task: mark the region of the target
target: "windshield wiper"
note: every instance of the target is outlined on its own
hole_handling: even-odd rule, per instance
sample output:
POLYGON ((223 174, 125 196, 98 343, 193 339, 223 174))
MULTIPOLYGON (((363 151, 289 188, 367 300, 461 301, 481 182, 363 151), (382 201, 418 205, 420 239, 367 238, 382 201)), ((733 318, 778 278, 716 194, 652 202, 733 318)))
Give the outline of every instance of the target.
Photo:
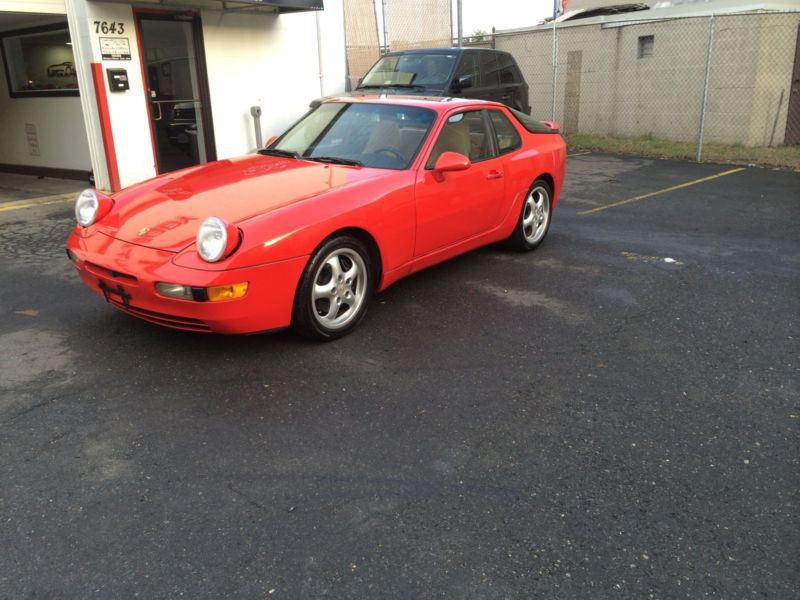
POLYGON ((272 148, 264 148, 258 150, 258 153, 263 155, 274 156, 289 158, 300 159, 301 157, 299 153, 294 151, 289 151, 272 148))
POLYGON ((392 84, 374 85, 360 85, 355 89, 377 89, 392 88, 415 89, 425 89, 425 87, 421 85, 417 84, 393 83, 392 84))
POLYGON ((314 157, 308 157, 307 160, 333 164, 339 164, 349 166, 363 166, 362 162, 355 160, 336 157, 328 156, 316 156, 314 157))

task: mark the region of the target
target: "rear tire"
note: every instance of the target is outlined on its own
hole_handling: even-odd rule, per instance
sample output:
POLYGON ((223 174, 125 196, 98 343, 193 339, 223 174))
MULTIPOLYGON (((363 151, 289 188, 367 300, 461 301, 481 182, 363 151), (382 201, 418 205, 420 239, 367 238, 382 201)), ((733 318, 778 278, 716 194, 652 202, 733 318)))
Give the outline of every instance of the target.
POLYGON ((340 338, 354 330, 364 317, 374 288, 372 261, 369 251, 361 241, 351 236, 343 236, 326 240, 306 265, 296 293, 293 310, 292 327, 298 333, 307 337, 327 341, 340 338))
POLYGON ((550 226, 552 207, 552 193, 549 183, 543 179, 537 179, 532 185, 523 203, 518 221, 512 234, 506 241, 506 245, 512 249, 519 251, 530 251, 535 249, 544 241, 550 226))

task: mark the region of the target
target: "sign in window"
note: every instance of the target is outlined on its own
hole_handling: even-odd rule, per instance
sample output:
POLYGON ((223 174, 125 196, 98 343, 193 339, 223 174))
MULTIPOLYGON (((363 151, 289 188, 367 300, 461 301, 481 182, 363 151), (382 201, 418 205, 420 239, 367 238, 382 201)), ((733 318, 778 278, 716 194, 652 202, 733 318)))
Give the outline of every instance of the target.
POLYGON ((11 97, 78 95, 78 84, 69 32, 65 23, 38 28, 2 33, 3 58, 11 97))

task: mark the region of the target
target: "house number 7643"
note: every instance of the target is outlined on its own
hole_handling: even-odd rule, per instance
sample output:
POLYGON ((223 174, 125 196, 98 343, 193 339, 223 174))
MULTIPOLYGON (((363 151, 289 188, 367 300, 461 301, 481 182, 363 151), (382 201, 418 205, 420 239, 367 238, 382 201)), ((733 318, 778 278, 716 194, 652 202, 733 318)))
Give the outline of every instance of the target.
POLYGON ((111 34, 124 34, 125 28, 125 22, 120 22, 94 21, 95 30, 98 35, 100 33, 105 34, 113 33, 111 34))

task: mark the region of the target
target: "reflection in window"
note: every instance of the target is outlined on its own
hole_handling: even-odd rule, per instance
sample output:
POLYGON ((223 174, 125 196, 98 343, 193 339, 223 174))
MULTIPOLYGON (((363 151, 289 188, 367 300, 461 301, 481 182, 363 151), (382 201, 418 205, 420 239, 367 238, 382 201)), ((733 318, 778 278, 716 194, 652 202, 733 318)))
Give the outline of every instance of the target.
POLYGON ((440 156, 445 152, 454 152, 468 157, 471 162, 477 162, 491 158, 493 154, 489 136, 486 129, 484 120, 480 111, 470 111, 457 114, 449 118, 443 127, 436 142, 426 165, 426 169, 432 169, 440 156))
POLYGON ((65 24, 44 28, 6 33, 2 36, 2 52, 11 95, 15 97, 23 97, 27 95, 77 95, 78 85, 73 54, 68 30, 65 24))
POLYGON ((518 149, 522 144, 519 134, 516 129, 506 116, 501 111, 493 110, 489 112, 494 128, 499 151, 502 154, 518 149))

